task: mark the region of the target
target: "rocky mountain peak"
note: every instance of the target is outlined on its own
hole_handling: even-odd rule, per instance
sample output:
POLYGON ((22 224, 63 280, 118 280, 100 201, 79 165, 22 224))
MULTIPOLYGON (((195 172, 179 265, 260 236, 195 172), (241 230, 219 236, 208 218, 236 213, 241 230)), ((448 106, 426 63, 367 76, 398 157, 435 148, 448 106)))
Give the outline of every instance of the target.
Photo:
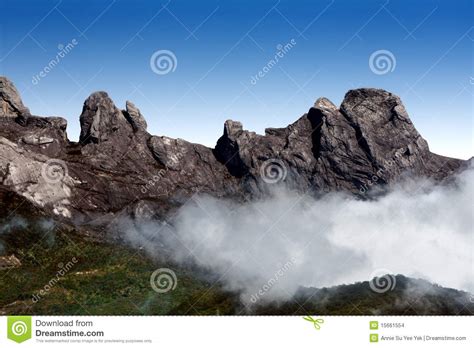
POLYGON ((18 123, 22 124, 26 124, 26 119, 30 116, 30 112, 28 108, 24 106, 19 93, 16 88, 10 80, 6 77, 0 76, 0 117, 11 117, 17 119, 18 123))
POLYGON ((395 121, 394 118, 412 124, 403 104, 398 96, 381 89, 367 88, 361 88, 359 89, 351 90, 347 92, 341 105, 341 110, 349 117, 352 122, 360 122, 359 116, 363 115, 360 119, 363 119, 366 123, 379 124, 387 123, 389 121, 395 121))
POLYGON ((242 123, 237 121, 230 120, 226 120, 224 126, 224 136, 226 136, 231 137, 236 135, 240 132, 242 132, 243 128, 242 123))
POLYGON ((130 124, 126 119, 123 113, 117 108, 112 100, 106 92, 101 91, 91 94, 84 103, 82 112, 80 116, 81 133, 80 134, 80 143, 84 145, 90 143, 100 143, 108 141, 116 135, 131 130, 130 124))
POLYGON ((313 107, 317 109, 334 112, 335 111, 337 111, 337 107, 328 99, 324 97, 321 97, 316 100, 313 107))
POLYGON ((401 159, 404 158, 408 161, 419 161, 423 156, 429 152, 428 144, 420 135, 412 123, 402 102, 398 96, 384 90, 369 88, 361 88, 363 89, 351 90, 345 95, 344 100, 341 105, 341 111, 356 131, 359 140, 369 156, 375 161, 380 162, 386 160, 387 156, 396 156, 401 159))

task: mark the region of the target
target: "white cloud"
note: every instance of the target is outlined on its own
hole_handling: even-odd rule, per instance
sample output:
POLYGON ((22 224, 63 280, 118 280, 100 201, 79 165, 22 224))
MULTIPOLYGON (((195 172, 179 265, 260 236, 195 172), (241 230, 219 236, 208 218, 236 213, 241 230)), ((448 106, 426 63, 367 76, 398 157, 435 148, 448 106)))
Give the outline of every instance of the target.
POLYGON ((275 190, 270 198, 240 205, 230 201, 204 196, 196 197, 181 208, 173 222, 173 227, 163 228, 155 224, 141 225, 139 230, 127 228, 127 238, 136 245, 142 245, 152 254, 168 249, 176 262, 191 261, 215 274, 232 290, 242 290, 242 299, 247 302, 257 293, 265 290, 261 298, 275 299, 290 298, 300 286, 322 287, 367 280, 376 269, 387 269, 396 274, 423 278, 441 285, 474 292, 473 252, 474 248, 473 217, 474 169, 469 169, 457 177, 455 182, 445 186, 435 186, 425 181, 406 182, 377 200, 363 201, 341 194, 330 194, 318 199, 281 189, 275 190))

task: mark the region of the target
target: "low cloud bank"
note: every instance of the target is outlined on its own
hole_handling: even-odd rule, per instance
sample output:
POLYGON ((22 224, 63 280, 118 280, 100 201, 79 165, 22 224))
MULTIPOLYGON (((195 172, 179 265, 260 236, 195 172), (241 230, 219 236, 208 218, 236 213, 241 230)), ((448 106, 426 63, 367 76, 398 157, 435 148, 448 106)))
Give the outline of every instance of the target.
POLYGON ((195 197, 182 207, 170 225, 144 224, 137 229, 129 224, 122 226, 126 237, 133 245, 143 247, 153 255, 158 248, 168 250, 176 262, 191 262, 210 271, 231 290, 241 291, 244 303, 252 303, 262 300, 288 299, 302 286, 322 287, 367 280, 384 272, 422 278, 443 286, 474 292, 474 269, 473 256, 474 244, 473 221, 474 169, 470 168, 457 176, 453 183, 443 186, 435 186, 426 181, 405 182, 377 200, 363 201, 341 194, 330 194, 318 199, 281 189, 275 190, 269 199, 242 204, 205 196, 195 197))

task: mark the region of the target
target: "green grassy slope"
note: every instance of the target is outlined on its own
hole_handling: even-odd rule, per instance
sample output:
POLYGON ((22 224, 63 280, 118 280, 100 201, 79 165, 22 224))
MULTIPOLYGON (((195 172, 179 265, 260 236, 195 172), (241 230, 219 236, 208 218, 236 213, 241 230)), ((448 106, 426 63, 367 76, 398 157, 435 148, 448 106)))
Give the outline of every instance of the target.
MULTIPOLYGON (((239 302, 239 295, 226 291, 222 285, 202 276, 203 271, 163 261, 167 257, 152 259, 143 252, 115 243, 106 243, 93 237, 94 232, 52 221, 22 199, 0 190, 0 255, 14 255, 22 262, 20 267, 0 270, 0 315, 18 314, 55 315, 215 315, 249 314, 239 302), (155 293, 150 284, 150 275, 157 269, 162 267, 170 268, 175 272, 178 280, 176 288, 166 293, 155 293), (58 276, 58 271, 67 265, 71 265, 66 273, 58 276), (32 299, 39 293, 41 298, 36 301, 32 299), (39 292, 49 287, 42 296, 39 292)), ((440 287, 421 280, 407 278, 400 275, 396 277, 397 285, 393 290, 382 294, 374 293, 366 282, 321 289, 301 289, 293 299, 284 303, 268 303, 254 307, 252 313, 264 315, 272 314, 297 315, 315 314, 328 315, 357 315, 386 314, 415 315, 419 314, 474 315, 474 297, 464 292, 440 287)))

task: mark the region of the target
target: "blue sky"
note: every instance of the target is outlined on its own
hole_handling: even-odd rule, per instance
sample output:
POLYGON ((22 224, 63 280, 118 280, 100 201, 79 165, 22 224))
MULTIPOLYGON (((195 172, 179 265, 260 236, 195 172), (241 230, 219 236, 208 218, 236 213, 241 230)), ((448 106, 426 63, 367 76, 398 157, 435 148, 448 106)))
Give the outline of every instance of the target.
POLYGON ((378 87, 400 95, 415 125, 435 153, 467 159, 473 155, 473 103, 474 81, 473 56, 474 24, 472 0, 449 1, 346 1, 340 0, 306 1, 182 1, 72 0, 66 1, 0 0, 0 74, 8 76, 18 87, 25 103, 34 114, 64 116, 68 121, 68 134, 71 139, 78 139, 79 117, 84 99, 94 91, 106 90, 119 108, 124 108, 126 99, 133 101, 145 116, 152 134, 165 135, 213 146, 222 132, 224 121, 229 118, 243 122, 245 128, 262 134, 265 127, 285 126, 304 114, 319 96, 326 96, 338 106, 349 89, 360 87, 378 87), (155 74, 150 59, 154 53, 163 50, 171 51, 176 59, 169 73, 155 74), (392 56, 387 70, 370 70, 369 61, 373 52, 387 50, 392 56), (269 63, 281 47, 293 42, 276 64, 269 63), (33 79, 55 58, 58 63, 33 84, 33 79), (62 57, 56 58, 60 49, 73 41, 78 44, 62 57), (257 82, 251 78, 263 71, 257 82))

